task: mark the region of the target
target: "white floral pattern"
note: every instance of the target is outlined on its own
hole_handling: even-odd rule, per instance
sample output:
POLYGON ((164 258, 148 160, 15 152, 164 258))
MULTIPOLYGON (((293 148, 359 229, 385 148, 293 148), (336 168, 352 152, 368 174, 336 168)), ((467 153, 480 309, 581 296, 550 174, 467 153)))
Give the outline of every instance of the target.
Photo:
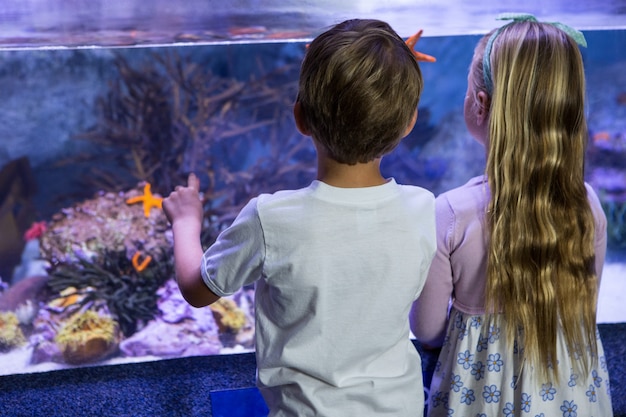
POLYGON ((597 331, 598 351, 598 361, 588 375, 582 375, 575 372, 576 368, 568 355, 563 341, 559 336, 557 350, 557 360, 560 382, 537 382, 532 368, 520 370, 518 345, 508 348, 497 321, 486 316, 473 316, 452 308, 448 330, 431 383, 428 410, 428 417, 451 416, 484 417, 498 416, 559 417, 613 417, 610 394, 609 377, 603 348, 597 331))

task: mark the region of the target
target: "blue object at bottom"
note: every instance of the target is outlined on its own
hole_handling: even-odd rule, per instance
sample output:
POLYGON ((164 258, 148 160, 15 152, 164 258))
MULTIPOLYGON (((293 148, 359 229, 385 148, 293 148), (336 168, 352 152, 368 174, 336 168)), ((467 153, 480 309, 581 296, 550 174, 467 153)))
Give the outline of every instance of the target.
POLYGON ((210 393, 212 412, 212 417, 267 417, 269 411, 259 391, 255 386, 248 388, 211 391, 210 393))

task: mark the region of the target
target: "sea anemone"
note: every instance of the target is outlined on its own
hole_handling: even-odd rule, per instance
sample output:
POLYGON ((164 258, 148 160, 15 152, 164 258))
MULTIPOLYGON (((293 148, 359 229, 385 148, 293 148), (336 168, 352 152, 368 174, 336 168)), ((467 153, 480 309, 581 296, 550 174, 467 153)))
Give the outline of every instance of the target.
MULTIPOLYGON (((159 297, 157 291, 173 275, 173 266, 171 261, 151 262, 146 268, 139 273, 133 266, 125 251, 106 251, 101 259, 82 259, 77 263, 61 263, 54 266, 48 284, 49 288, 56 294, 60 294, 69 287, 75 288, 76 292, 85 296, 76 300, 82 307, 90 302, 104 300, 109 310, 119 324, 121 330, 125 336, 130 336, 136 331, 139 324, 144 323, 154 318, 158 311, 157 301, 159 297)), ((160 259, 168 259, 164 255, 160 259)))
POLYGON ((220 298, 218 301, 210 305, 212 311, 221 332, 236 333, 246 324, 246 317, 244 312, 237 305, 233 300, 225 298, 220 298))
POLYGON ((70 364, 81 364, 98 361, 105 358, 115 351, 118 345, 117 326, 116 322, 109 316, 101 316, 96 312, 92 310, 87 310, 73 316, 67 321, 56 335, 55 340, 61 351, 66 362, 70 364))

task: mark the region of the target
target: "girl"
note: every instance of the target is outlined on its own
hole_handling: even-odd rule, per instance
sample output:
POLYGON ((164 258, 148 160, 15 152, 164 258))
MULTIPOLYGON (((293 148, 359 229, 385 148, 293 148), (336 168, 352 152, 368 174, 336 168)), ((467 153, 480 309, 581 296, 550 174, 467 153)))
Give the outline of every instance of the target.
POLYGON ((470 68, 463 114, 469 131, 487 150, 486 175, 472 179, 467 184, 438 196, 436 204, 438 248, 423 292, 412 308, 411 324, 414 334, 425 346, 442 347, 431 384, 428 416, 612 416, 609 380, 602 344, 598 336, 595 318, 598 289, 606 248, 606 220, 595 192, 584 182, 583 171, 587 132, 584 110, 585 83, 582 59, 575 38, 584 44, 582 34, 561 24, 539 23, 532 16, 524 15, 479 40, 470 68))

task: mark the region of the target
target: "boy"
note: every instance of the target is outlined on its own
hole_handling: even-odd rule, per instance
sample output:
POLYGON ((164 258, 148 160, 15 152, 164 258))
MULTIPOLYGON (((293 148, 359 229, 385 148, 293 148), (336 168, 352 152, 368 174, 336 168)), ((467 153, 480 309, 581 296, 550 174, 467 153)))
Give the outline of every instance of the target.
POLYGON ((298 96, 293 110, 298 131, 313 138, 318 158, 317 179, 306 188, 261 195, 252 199, 204 255, 200 243, 202 208, 198 197, 199 181, 192 173, 186 187, 179 186, 162 204, 173 228, 176 274, 181 292, 189 303, 197 307, 206 306, 248 284, 255 283, 257 381, 272 416, 422 416, 424 406, 421 361, 409 337, 408 314, 412 303, 421 291, 435 248, 434 195, 420 187, 400 185, 380 174, 381 157, 393 150, 414 126, 423 82, 420 70, 412 51, 386 23, 376 20, 346 20, 320 35, 308 47, 301 69, 298 96))

